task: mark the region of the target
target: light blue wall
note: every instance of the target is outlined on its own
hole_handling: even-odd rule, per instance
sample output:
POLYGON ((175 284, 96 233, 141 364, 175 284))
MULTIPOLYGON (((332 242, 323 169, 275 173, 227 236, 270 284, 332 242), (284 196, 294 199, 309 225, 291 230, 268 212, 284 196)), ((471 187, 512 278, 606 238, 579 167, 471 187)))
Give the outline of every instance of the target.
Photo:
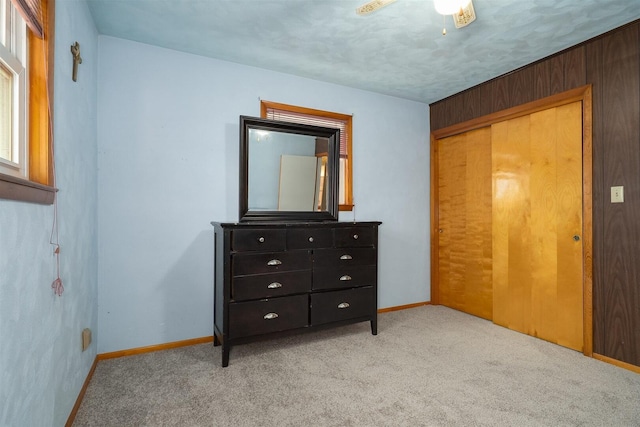
POLYGON ((58 194, 61 255, 60 260, 61 276, 66 290, 61 297, 54 296, 50 284, 56 278, 53 248, 49 243, 54 211, 52 207, 0 200, 0 426, 62 426, 66 421, 96 356, 97 310, 97 152, 96 135, 97 35, 85 1, 58 0, 56 7, 54 136, 58 194), (70 45, 76 41, 80 42, 83 61, 77 83, 71 82, 71 62, 70 45), (87 327, 94 331, 94 342, 87 351, 81 352, 81 330, 87 327))
POLYGON ((213 231, 209 221, 238 221, 238 179, 239 115, 258 116, 260 99, 354 115, 353 133, 355 213, 341 212, 340 221, 382 220, 380 231, 379 307, 388 307, 429 300, 429 124, 428 105, 283 74, 182 53, 105 36, 99 36, 100 67, 98 85, 99 288, 99 353, 212 335, 213 231))

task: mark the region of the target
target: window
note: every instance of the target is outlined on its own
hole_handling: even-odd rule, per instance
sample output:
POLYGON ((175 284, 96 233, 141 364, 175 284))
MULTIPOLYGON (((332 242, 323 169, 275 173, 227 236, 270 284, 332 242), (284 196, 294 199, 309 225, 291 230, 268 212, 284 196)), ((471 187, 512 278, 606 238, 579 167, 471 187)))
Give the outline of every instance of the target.
POLYGON ((53 71, 53 20, 54 0, 0 0, 0 198, 48 204, 53 202, 55 192, 53 178, 51 125, 50 120, 52 99, 51 95, 53 71))
POLYGON ((26 23, 8 0, 0 0, 0 6, 2 10, 0 14, 0 151, 0 171, 9 175, 26 177, 26 169, 27 163, 25 157, 26 131, 25 118, 26 94, 26 23))
POLYGON ((353 209, 352 188, 352 116, 343 114, 265 101, 261 101, 261 117, 269 119, 314 125, 319 126, 336 128, 340 128, 340 176, 339 209, 342 211, 349 211, 353 209))

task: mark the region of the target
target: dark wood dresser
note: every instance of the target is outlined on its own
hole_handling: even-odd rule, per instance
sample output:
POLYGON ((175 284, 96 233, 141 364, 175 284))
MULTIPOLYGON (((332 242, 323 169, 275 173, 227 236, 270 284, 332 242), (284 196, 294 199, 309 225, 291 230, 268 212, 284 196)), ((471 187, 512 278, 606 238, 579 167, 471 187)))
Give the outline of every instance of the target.
POLYGON ((215 228, 215 291, 214 314, 214 345, 222 345, 222 366, 228 366, 231 345, 265 338, 291 331, 300 331, 370 320, 372 334, 377 335, 377 251, 379 222, 328 222, 254 223, 211 223, 215 228))

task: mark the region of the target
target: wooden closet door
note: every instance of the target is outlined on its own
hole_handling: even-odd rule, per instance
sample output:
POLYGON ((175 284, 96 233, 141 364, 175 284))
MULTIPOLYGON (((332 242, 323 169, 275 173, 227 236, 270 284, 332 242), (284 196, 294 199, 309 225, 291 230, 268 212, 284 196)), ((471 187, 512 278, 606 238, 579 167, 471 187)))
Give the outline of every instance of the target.
POLYGON ((493 190, 492 228, 493 232, 493 320, 497 324, 577 350, 583 349, 582 185, 582 103, 576 102, 491 125, 493 190))
POLYGON ((440 304, 491 320, 493 308, 492 286, 491 199, 492 195, 491 182, 491 129, 486 127, 480 129, 438 140, 437 147, 439 169, 438 180, 438 258, 438 295, 440 304))

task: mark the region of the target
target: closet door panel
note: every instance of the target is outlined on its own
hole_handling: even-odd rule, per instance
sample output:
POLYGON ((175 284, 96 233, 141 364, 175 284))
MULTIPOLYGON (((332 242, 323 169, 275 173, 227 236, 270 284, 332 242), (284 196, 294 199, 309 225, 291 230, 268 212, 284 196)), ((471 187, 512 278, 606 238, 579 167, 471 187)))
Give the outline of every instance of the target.
POLYGON ((466 175, 466 140, 464 135, 457 135, 438 141, 438 150, 440 170, 438 185, 439 197, 439 218, 438 222, 439 238, 439 300, 442 305, 461 310, 463 306, 463 293, 460 286, 463 276, 461 251, 458 242, 463 238, 459 231, 464 227, 465 217, 465 212, 462 208, 462 203, 464 199, 464 188, 457 184, 458 177, 466 175))
POLYGON ((466 218, 464 242, 466 254, 465 259, 465 302, 469 313, 487 319, 492 319, 493 311, 492 278, 491 209, 492 203, 491 174, 491 133, 488 127, 467 133, 467 163, 466 186, 466 218))
POLYGON ((439 300, 441 304, 487 319, 492 318, 491 261, 491 195, 490 128, 484 128, 438 140, 438 159, 440 173, 438 179, 439 203, 438 219, 439 239, 439 300))
POLYGON ((531 204, 536 208, 532 210, 531 232, 535 239, 535 244, 530 248, 532 276, 531 301, 532 309, 530 323, 527 333, 531 335, 554 341, 557 328, 557 303, 556 292, 558 268, 558 233, 561 226, 558 222, 558 206, 556 194, 556 177, 558 173, 557 150, 556 112, 554 108, 531 115, 531 138, 533 142, 531 160, 531 204), (548 126, 551 122, 555 126, 548 126))
POLYGON ((527 252, 531 246, 530 153, 529 117, 525 116, 492 125, 493 203, 493 288, 494 322, 512 329, 527 333, 528 320, 531 315, 531 271, 529 258, 521 255, 527 252))
POLYGON ((583 105, 579 102, 557 108, 557 119, 556 126, 558 137, 558 225, 558 259, 557 298, 558 302, 557 343, 567 347, 582 351, 583 345, 584 326, 583 321, 584 304, 583 299, 583 245, 582 232, 583 228, 582 215, 582 125, 581 118, 583 105))
POLYGON ((494 323, 577 350, 583 348, 582 237, 582 102, 576 102, 492 125, 493 203, 493 269, 494 323))

